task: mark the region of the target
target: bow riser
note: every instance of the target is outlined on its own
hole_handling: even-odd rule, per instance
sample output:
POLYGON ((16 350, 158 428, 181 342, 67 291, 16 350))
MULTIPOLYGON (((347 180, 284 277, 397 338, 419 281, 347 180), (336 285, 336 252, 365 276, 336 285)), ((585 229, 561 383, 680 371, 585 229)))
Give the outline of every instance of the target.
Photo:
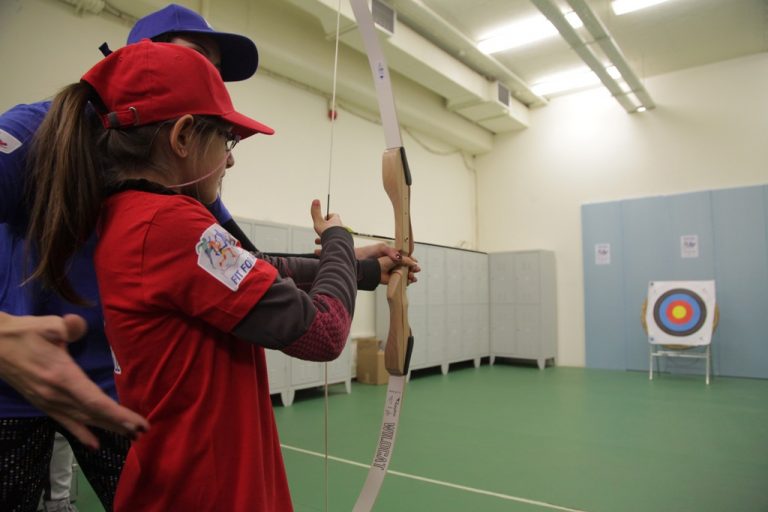
MULTIPOLYGON (((413 342, 408 319, 408 300, 406 290, 408 282, 408 267, 399 267, 391 272, 387 289, 387 297, 390 313, 390 325, 385 352, 385 365, 389 374, 399 376, 406 375, 408 371, 413 342)), ((410 211, 410 186, 411 178, 405 153, 403 148, 394 148, 384 151, 382 162, 382 175, 384 188, 393 206, 395 223, 395 248, 402 256, 410 256, 413 251, 413 240, 411 234, 410 211)))

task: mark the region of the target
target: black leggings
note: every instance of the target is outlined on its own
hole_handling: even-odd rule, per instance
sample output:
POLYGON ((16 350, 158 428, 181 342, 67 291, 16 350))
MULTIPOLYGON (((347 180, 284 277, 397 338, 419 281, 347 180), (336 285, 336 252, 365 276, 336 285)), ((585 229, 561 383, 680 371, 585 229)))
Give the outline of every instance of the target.
POLYGON ((35 512, 41 495, 49 477, 49 465, 52 453, 55 431, 59 432, 66 437, 81 469, 100 500, 106 511, 111 511, 118 481, 130 443, 128 439, 108 431, 95 428, 90 428, 99 439, 100 449, 93 451, 85 447, 70 433, 57 422, 47 417, 0 419, 0 509, 4 512, 35 512))

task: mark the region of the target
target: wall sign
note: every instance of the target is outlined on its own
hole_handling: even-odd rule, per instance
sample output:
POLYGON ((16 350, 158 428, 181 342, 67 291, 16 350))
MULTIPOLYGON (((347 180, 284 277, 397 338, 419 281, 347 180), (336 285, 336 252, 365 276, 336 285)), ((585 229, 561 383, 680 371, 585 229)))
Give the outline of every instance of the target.
POLYGON ((611 248, 610 243, 599 243, 595 245, 595 265, 609 265, 611 262, 611 248))
POLYGON ((699 258, 699 239, 698 235, 684 235, 680 237, 681 258, 699 258))

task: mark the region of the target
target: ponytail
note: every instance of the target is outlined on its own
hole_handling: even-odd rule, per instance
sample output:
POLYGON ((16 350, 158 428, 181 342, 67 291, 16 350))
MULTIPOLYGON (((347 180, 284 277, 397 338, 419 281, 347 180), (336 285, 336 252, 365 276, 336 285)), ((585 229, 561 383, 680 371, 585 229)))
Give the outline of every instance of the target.
POLYGON ((32 250, 36 254, 38 263, 27 281, 39 280, 43 287, 51 289, 69 301, 81 305, 87 304, 76 292, 67 277, 70 259, 86 242, 94 230, 103 198, 103 180, 97 153, 97 136, 105 130, 100 125, 97 117, 89 112, 89 101, 96 96, 89 84, 81 82, 66 87, 54 98, 51 108, 37 132, 30 151, 30 172, 27 189, 29 201, 32 205, 27 235, 29 255, 32 250))

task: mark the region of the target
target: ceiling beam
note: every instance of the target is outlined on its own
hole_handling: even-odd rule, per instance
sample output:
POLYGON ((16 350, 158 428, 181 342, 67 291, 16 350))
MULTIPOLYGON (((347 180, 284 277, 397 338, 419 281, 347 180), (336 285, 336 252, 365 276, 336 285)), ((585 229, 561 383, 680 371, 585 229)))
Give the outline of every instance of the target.
POLYGON ((633 113, 643 109, 651 109, 656 106, 649 94, 627 62, 623 54, 608 31, 584 0, 566 0, 582 21, 592 40, 586 42, 566 19, 564 14, 552 0, 530 0, 555 27, 562 37, 596 75, 613 96, 627 112, 633 113), (607 71, 607 65, 595 53, 590 45, 596 43, 610 63, 617 68, 628 90, 623 89, 618 79, 613 78, 607 71))

